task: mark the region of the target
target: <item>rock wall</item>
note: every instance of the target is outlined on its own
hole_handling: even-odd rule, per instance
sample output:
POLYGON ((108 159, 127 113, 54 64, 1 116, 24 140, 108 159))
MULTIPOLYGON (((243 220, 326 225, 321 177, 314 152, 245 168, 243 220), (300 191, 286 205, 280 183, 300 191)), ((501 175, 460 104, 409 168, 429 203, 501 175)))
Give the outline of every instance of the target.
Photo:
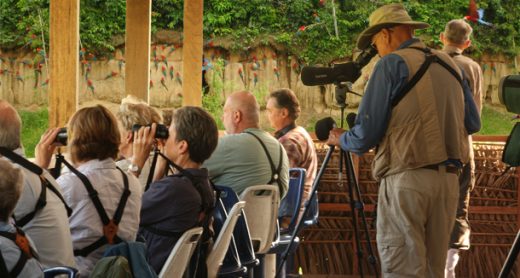
MULTIPOLYGON (((261 105, 265 105, 267 95, 274 89, 288 87, 295 91, 305 112, 318 114, 326 112, 335 104, 334 85, 308 87, 303 85, 300 79, 301 65, 296 58, 271 45, 262 45, 236 53, 229 51, 222 46, 209 43, 205 46, 204 59, 205 80, 210 93, 219 93, 222 101, 232 92, 240 90, 249 90, 256 95, 261 105)), ((0 53, 0 97, 18 106, 43 106, 47 104, 48 92, 48 79, 46 62, 39 53, 21 51, 16 53, 0 53)), ((96 100, 117 103, 126 95, 124 81, 124 53, 119 49, 112 57, 98 59, 91 54, 81 53, 79 96, 80 104, 96 100)), ((182 45, 170 43, 152 45, 150 72, 150 104, 159 107, 179 107, 182 102, 182 45)), ((480 61, 485 77, 484 88, 488 102, 499 104, 497 87, 501 77, 515 72, 515 62, 500 56, 484 56, 480 61)), ((363 71, 362 76, 354 85, 353 90, 358 93, 362 92, 377 57, 363 71)), ((347 102, 349 106, 356 107, 361 97, 348 94, 347 102)))

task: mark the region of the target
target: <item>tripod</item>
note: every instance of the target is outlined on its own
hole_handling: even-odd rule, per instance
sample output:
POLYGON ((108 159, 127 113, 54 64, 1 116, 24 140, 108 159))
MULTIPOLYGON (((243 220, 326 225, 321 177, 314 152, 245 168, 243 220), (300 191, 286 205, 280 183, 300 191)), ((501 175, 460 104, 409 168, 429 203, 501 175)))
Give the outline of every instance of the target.
MULTIPOLYGON (((342 149, 340 151, 340 155, 339 174, 343 171, 342 163, 343 161, 346 168, 348 189, 349 193, 350 204, 352 215, 352 220, 357 251, 356 254, 358 258, 358 266, 361 277, 364 277, 362 261, 363 261, 363 253, 361 243, 360 232, 358 226, 358 217, 361 217, 363 227, 367 245, 368 257, 368 262, 372 267, 377 278, 378 277, 377 260, 372 249, 369 231, 360 190, 357 180, 356 173, 355 174, 351 153, 342 149)), ((355 118, 355 114, 352 113, 347 116, 347 120, 350 129, 354 124, 355 118)), ((341 111, 341 122, 340 126, 343 127, 344 111, 346 105, 340 103, 341 111)), ((338 93, 338 89, 350 91, 350 87, 342 88, 337 87, 336 95, 341 94, 341 92, 338 93)), ((340 179, 339 179, 342 183, 341 175, 339 175, 340 179)))
MULTIPOLYGON (((367 242, 367 249, 369 254, 368 261, 372 266, 377 278, 378 276, 377 261, 372 249, 369 232, 360 191, 355 174, 351 155, 348 151, 340 150, 340 160, 338 176, 342 180, 343 165, 345 165, 346 169, 349 192, 350 203, 352 214, 352 220, 354 231, 358 260, 358 265, 361 277, 364 277, 362 265, 363 255, 356 214, 357 211, 361 217, 363 226, 365 230, 365 235, 367 242), (355 191, 356 199, 354 199, 354 189, 355 191)), ((325 157, 321 167, 315 179, 311 189, 311 194, 304 206, 303 216, 306 214, 314 198, 317 198, 316 194, 319 183, 334 151, 335 146, 329 146, 329 149, 325 157)), ((291 237, 290 242, 282 254, 281 259, 277 267, 276 277, 279 277, 281 271, 287 259, 289 253, 296 237, 303 226, 303 221, 299 221, 291 237)), ((343 127, 343 123, 346 95, 350 90, 349 85, 337 83, 336 86, 336 99, 341 109, 341 127, 343 127)))

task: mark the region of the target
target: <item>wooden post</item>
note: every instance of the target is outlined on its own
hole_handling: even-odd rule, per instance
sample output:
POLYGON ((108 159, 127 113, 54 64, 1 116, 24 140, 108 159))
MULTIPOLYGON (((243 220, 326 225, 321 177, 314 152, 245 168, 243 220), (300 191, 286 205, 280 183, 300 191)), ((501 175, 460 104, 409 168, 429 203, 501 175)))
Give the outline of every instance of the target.
POLYGON ((78 91, 79 77, 78 73, 79 63, 79 0, 50 0, 50 26, 49 77, 49 127, 55 127, 64 126, 70 117, 76 110, 78 102, 78 91))
POLYGON ((126 0, 126 26, 125 49, 125 90, 126 94, 131 94, 148 102, 149 98, 150 66, 151 23, 151 0, 126 0))
POLYGON ((196 106, 201 106, 202 102, 202 67, 203 45, 203 0, 192 0, 188 1, 184 1, 184 28, 183 32, 184 36, 183 51, 183 106, 189 105, 196 106))

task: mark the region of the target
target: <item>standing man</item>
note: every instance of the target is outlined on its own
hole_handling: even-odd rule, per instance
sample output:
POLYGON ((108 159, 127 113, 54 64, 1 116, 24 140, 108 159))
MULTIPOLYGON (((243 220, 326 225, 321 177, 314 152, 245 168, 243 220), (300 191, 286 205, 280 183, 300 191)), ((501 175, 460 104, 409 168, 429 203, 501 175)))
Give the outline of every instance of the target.
MULTIPOLYGON (((470 194, 475 184, 474 169, 475 171, 474 155, 471 136, 469 136, 469 150, 470 159, 469 163, 465 164, 459 179, 459 199, 454 227, 451 234, 445 272, 446 277, 455 277, 455 268, 459 259, 459 250, 468 250, 470 246, 470 227, 468 217, 468 211, 470 194)), ((469 82, 473 95, 473 99, 478 109, 480 115, 482 107, 482 89, 483 79, 481 66, 470 58, 462 55, 463 51, 471 45, 470 37, 472 32, 471 26, 463 20, 457 19, 447 22, 444 33, 440 33, 440 39, 444 46, 443 51, 449 54, 455 62, 464 72, 469 82)))
POLYGON ((280 89, 272 92, 269 97, 266 107, 269 121, 272 127, 277 130, 274 135, 286 150, 289 160, 289 167, 294 168, 305 168, 306 174, 304 188, 304 194, 302 200, 300 214, 303 213, 304 204, 310 196, 312 185, 316 177, 318 162, 315 146, 313 141, 308 132, 302 127, 296 125, 296 121, 301 112, 299 102, 294 92, 289 89, 280 89))
POLYGON ((380 183, 377 212, 377 243, 381 262, 383 277, 443 277, 449 238, 454 221, 458 197, 458 174, 463 164, 469 162, 468 135, 480 130, 480 119, 469 89, 462 80, 461 71, 446 53, 429 49, 418 39, 414 37, 414 30, 430 27, 426 23, 413 21, 401 4, 389 4, 376 9, 369 18, 369 26, 358 37, 357 48, 365 49, 371 46, 376 48, 381 59, 376 65, 368 83, 354 127, 348 131, 336 128, 331 131, 328 144, 339 145, 345 150, 361 154, 377 146, 372 170, 375 177, 380 183))
POLYGON ((203 167, 207 168, 211 179, 215 184, 231 187, 237 194, 241 194, 248 186, 267 184, 278 185, 281 198, 287 193, 288 185, 289 165, 286 152, 280 143, 272 136, 259 128, 259 106, 254 95, 249 92, 243 91, 234 93, 227 98, 224 106, 222 119, 227 134, 219 139, 218 146, 209 159, 204 162, 203 167))

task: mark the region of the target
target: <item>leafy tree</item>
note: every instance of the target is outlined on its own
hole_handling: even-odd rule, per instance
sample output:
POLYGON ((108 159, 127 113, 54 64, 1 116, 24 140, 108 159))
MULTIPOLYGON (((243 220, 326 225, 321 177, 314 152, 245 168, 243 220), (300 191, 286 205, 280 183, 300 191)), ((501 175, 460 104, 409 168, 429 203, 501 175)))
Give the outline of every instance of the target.
MULTIPOLYGON (((285 47, 289 53, 297 56, 300 61, 311 64, 320 63, 324 64, 349 57, 354 49, 357 36, 368 24, 368 16, 376 7, 396 0, 215 0, 204 0, 204 35, 229 38, 232 43, 232 51, 242 51, 257 42, 274 42, 285 47), (335 22, 338 27, 338 37, 335 33, 335 22), (337 14, 333 17, 333 9, 337 14)), ((42 31, 46 43, 48 44, 49 0, 1 0, 0 5, 0 49, 26 48, 35 49, 42 46, 42 31)), ((81 0, 81 10, 80 29, 82 45, 90 52, 107 55, 122 43, 125 29, 125 0, 81 0)), ((472 51, 476 56, 485 53, 502 53, 508 55, 517 55, 518 51, 520 21, 516 19, 520 13, 520 6, 514 0, 480 0, 477 5, 485 11, 484 20, 494 23, 492 27, 471 23, 474 28, 474 35, 472 51)), ((416 32, 431 46, 438 47, 440 43, 438 37, 446 22, 455 18, 462 18, 467 14, 468 0, 408 0, 403 2, 413 19, 427 22, 433 27, 416 32)), ((152 30, 167 29, 182 30, 184 0, 152 0, 152 30)))

